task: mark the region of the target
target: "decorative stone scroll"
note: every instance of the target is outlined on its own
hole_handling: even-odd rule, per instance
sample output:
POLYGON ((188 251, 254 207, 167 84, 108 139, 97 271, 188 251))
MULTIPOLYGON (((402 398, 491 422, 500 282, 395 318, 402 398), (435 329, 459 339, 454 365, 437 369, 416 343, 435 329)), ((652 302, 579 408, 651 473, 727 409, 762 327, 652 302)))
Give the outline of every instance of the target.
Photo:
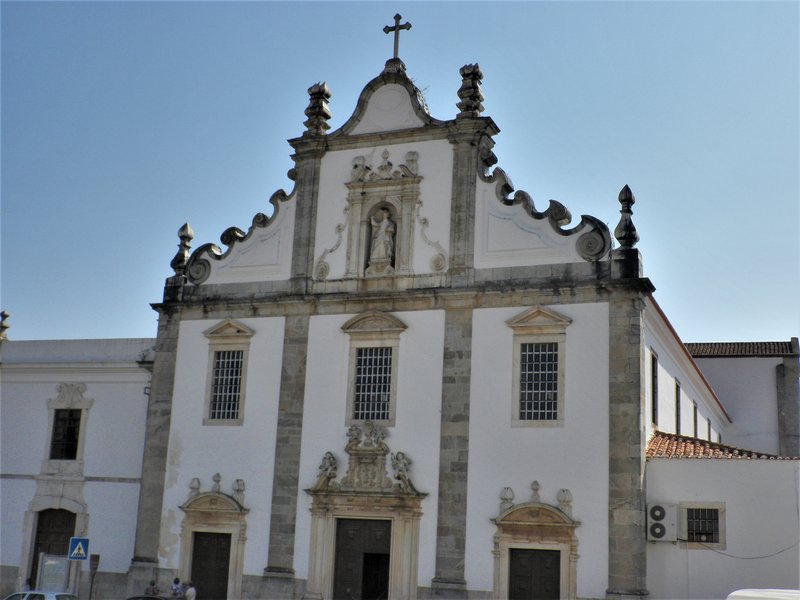
MULTIPOLYGON (((611 234, 605 223, 589 215, 582 215, 580 223, 573 228, 565 229, 572 221, 571 213, 562 203, 551 199, 547 208, 541 212, 536 209, 533 199, 526 191, 515 189, 510 179, 502 169, 498 167, 489 172, 490 167, 498 161, 492 150, 494 143, 489 136, 484 136, 479 143, 478 162, 478 171, 482 180, 488 183, 495 183, 495 193, 497 200, 508 206, 522 205, 526 213, 533 219, 546 221, 555 232, 562 236, 578 236, 575 241, 575 248, 580 257, 589 262, 596 262, 607 256, 611 249, 611 234)), ((623 205, 623 221, 628 216, 631 202, 627 206, 622 202, 622 191, 619 200, 623 205)))
POLYGON ((394 473, 394 479, 388 476, 386 465, 387 457, 390 453, 389 447, 384 443, 387 433, 385 428, 368 421, 361 426, 353 425, 347 431, 348 442, 344 449, 348 456, 348 467, 346 473, 339 483, 336 479, 338 474, 338 461, 331 451, 326 452, 320 465, 316 483, 307 491, 312 494, 318 492, 364 493, 381 493, 397 495, 426 496, 417 491, 411 480, 410 473, 411 459, 403 452, 391 453, 391 463, 394 473))

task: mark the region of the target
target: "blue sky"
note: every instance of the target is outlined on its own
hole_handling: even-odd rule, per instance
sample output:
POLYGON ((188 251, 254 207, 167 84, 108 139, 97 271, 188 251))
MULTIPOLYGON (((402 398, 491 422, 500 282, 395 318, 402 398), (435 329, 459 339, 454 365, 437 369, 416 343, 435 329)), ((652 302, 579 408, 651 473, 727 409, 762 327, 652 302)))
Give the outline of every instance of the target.
POLYGON ((302 134, 308 86, 325 80, 332 91, 333 129, 347 120, 364 85, 379 73, 392 52, 392 37, 381 32, 397 11, 414 26, 401 36, 400 55, 436 118, 454 118, 462 64, 478 62, 482 67, 485 113, 500 126, 495 153, 516 187, 530 193, 541 210, 551 197, 567 205, 575 218, 588 213, 614 226, 619 219, 617 193, 627 183, 636 195, 634 215, 646 272, 657 288, 655 296, 684 341, 784 340, 798 334, 800 192, 798 182, 798 2, 662 2, 230 2, 2 2, 2 269, 0 305, 11 314, 10 339, 155 337, 157 317, 148 304, 160 301, 180 226, 188 220, 196 233, 193 246, 215 241, 229 225, 245 229, 278 187, 290 191, 291 149, 285 140, 302 134))

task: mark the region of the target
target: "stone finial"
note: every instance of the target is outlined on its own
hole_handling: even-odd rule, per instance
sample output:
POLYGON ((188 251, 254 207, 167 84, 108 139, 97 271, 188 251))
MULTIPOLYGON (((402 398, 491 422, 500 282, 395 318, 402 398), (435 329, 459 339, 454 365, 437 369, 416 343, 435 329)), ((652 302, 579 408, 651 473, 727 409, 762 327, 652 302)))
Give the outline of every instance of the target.
POLYGON ((509 509, 513 506, 514 494, 512 487, 504 487, 500 494, 500 501, 501 499, 500 508, 501 512, 505 511, 509 509))
POLYGON ((632 212, 631 208, 635 201, 634 195, 627 184, 625 185, 619 193, 619 203, 622 205, 620 210, 621 216, 620 220, 614 231, 614 235, 619 242, 622 248, 633 248, 640 238, 632 221, 632 212))
POLYGON ((187 222, 178 231, 178 235, 180 242, 178 246, 179 250, 171 261, 170 265, 177 277, 183 275, 189 258, 190 243, 194 237, 194 232, 187 222))
POLYGON ((212 492, 217 493, 221 492, 220 491, 220 486, 221 476, 219 473, 215 473, 213 477, 212 476, 212 481, 214 482, 212 486, 212 492))
POLYGON ((456 105, 461 111, 456 118, 473 117, 478 117, 484 109, 482 102, 484 98, 482 94, 480 86, 483 76, 478 64, 469 64, 464 66, 459 70, 462 77, 462 83, 458 93, 460 100, 456 105))
POLYGON ((7 335, 6 333, 10 326, 8 322, 9 317, 9 313, 4 310, 0 314, 0 341, 7 339, 7 335))
POLYGON ((233 494, 234 498, 241 504, 243 504, 245 487, 245 483, 244 479, 235 479, 232 486, 233 494))
POLYGON ((199 478, 195 477, 191 481, 189 485, 190 491, 190 497, 194 497, 199 494, 200 486, 200 482, 199 478))
POLYGON ((560 489, 557 495, 558 508, 564 513, 568 516, 572 517, 572 503, 573 497, 569 489, 560 489))
POLYGON ((531 502, 535 502, 537 503, 541 502, 539 493, 540 487, 538 480, 534 480, 530 485, 531 491, 531 502))
POLYGON ((319 82, 308 88, 309 100, 309 104, 304 113, 308 118, 303 124, 308 128, 304 135, 323 135, 331 127, 327 122, 332 116, 328 106, 328 102, 331 97, 331 92, 325 82, 319 82))

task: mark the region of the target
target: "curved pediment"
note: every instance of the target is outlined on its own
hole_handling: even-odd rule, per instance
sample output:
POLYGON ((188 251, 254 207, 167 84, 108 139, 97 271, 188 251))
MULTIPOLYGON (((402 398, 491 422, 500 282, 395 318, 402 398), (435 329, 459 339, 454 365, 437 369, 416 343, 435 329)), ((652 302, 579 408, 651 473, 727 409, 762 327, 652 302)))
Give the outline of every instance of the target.
POLYGON ((384 333, 399 333, 405 330, 407 327, 404 323, 395 317, 389 314, 377 311, 369 311, 360 314, 350 319, 342 326, 342 330, 347 333, 373 333, 377 332, 384 333))
POLYGON ((244 514, 249 511, 233 498, 225 494, 218 492, 209 492, 200 494, 192 498, 180 507, 183 510, 188 513, 193 512, 210 512, 225 513, 244 514))
POLYGON ((349 119, 337 130, 329 134, 329 138, 385 131, 392 131, 444 124, 431 116, 421 91, 415 86, 405 72, 405 65, 398 59, 390 59, 382 73, 367 84, 359 96, 355 110, 349 119))
POLYGON ((497 525, 518 525, 522 524, 553 525, 576 527, 579 523, 559 509, 547 504, 535 502, 526 503, 515 505, 501 513, 498 517, 493 520, 497 525))

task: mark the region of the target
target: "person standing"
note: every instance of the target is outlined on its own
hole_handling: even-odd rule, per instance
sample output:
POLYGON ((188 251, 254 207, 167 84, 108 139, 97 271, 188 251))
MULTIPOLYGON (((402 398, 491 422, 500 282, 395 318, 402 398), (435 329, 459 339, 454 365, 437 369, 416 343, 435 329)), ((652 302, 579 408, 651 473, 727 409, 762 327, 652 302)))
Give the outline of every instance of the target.
POLYGON ((192 582, 188 581, 184 596, 185 600, 196 600, 196 596, 197 592, 192 582))

